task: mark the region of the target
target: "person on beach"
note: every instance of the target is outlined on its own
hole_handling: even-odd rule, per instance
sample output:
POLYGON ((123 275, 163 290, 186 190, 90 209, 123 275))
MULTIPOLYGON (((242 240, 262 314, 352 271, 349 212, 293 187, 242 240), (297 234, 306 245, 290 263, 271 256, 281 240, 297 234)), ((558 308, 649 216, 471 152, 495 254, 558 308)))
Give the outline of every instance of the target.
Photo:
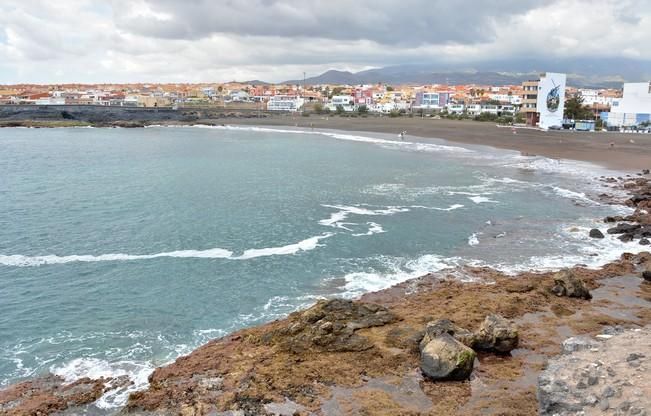
POLYGON ((399 135, 399 136, 402 142, 403 140, 404 142, 404 137, 406 133, 406 131, 402 131, 399 135))

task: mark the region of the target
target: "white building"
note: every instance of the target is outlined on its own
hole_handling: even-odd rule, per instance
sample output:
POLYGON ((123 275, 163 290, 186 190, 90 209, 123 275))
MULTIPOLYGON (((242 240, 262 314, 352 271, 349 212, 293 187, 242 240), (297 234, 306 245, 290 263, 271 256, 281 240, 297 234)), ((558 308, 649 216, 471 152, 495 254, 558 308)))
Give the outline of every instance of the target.
POLYGON ((341 106, 345 112, 351 112, 355 110, 354 97, 349 95, 341 95, 339 96, 333 96, 329 103, 325 106, 331 111, 336 111, 337 107, 341 106))
POLYGON ((463 104, 449 103, 446 106, 448 113, 453 114, 462 114, 464 111, 465 107, 463 104))
POLYGON ((409 107, 407 103, 403 102, 389 102, 385 103, 381 103, 373 104, 370 108, 370 112, 383 113, 389 113, 393 111, 399 111, 403 110, 406 111, 409 107))
POLYGON ((482 106, 479 104, 470 104, 466 106, 467 115, 474 116, 478 115, 482 113, 482 106))
POLYGON ((36 100, 35 100, 34 104, 39 105, 65 105, 66 103, 65 98, 61 97, 51 97, 47 98, 40 98, 36 100))
POLYGON ((610 127, 625 127, 636 126, 646 122, 651 122, 651 81, 640 83, 624 83, 623 96, 620 100, 614 100, 610 111, 604 119, 610 127))
POLYGON ((299 97, 294 96, 282 95, 276 95, 271 97, 267 103, 267 110, 272 111, 283 111, 294 112, 299 111, 303 107, 304 103, 304 99, 299 97))

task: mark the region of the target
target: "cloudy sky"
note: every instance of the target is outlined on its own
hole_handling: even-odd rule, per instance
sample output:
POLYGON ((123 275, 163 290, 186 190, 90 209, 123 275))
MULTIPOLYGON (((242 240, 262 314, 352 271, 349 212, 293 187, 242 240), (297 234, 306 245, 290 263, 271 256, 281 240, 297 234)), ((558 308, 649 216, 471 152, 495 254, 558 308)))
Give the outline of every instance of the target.
POLYGON ((353 71, 401 63, 445 62, 451 65, 528 56, 552 60, 559 57, 594 57, 601 56, 646 59, 651 56, 651 0, 268 0, 0 0, 0 84, 24 82, 60 83, 65 82, 214 82, 255 79, 278 81, 302 77, 303 71, 315 75, 332 68, 353 71))

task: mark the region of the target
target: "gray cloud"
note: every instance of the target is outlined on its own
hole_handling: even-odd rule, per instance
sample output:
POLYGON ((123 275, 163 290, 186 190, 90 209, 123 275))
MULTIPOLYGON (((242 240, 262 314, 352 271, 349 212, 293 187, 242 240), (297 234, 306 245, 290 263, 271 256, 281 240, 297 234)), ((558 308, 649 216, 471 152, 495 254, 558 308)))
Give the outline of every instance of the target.
POLYGON ((301 77, 303 70, 312 76, 331 68, 354 71, 393 64, 437 62, 437 68, 472 68, 473 63, 530 58, 538 59, 541 68, 559 58, 616 57, 640 59, 640 65, 648 65, 651 54, 651 1, 617 0, 556 0, 542 1, 520 0, 351 0, 247 0, 183 0, 75 0, 55 2, 48 0, 1 0, 0 5, 0 83, 33 82, 227 81, 235 79, 258 79, 277 81, 301 77))
POLYGON ((175 0, 147 0, 140 2, 116 0, 114 6, 116 23, 121 29, 142 35, 170 39, 196 39, 219 33, 243 35, 312 38, 325 38, 335 40, 369 40, 384 44, 419 44, 456 42, 467 44, 481 43, 494 39, 499 24, 508 21, 509 17, 523 13, 541 3, 535 0, 459 0, 455 1, 445 0, 353 0, 268 0, 222 1, 192 0, 179 2, 175 0))

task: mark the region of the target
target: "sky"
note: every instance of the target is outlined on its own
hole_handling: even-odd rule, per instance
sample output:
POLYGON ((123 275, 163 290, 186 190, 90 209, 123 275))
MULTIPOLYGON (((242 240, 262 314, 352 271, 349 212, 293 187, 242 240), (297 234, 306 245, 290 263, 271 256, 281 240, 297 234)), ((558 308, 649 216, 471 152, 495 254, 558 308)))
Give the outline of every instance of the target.
POLYGON ((257 79, 274 82, 317 75, 329 69, 356 71, 397 64, 434 62, 456 66, 501 59, 513 59, 529 56, 546 60, 571 57, 602 57, 645 59, 651 58, 651 0, 292 0, 0 0, 0 84, 26 83, 105 82, 220 82, 257 79))

